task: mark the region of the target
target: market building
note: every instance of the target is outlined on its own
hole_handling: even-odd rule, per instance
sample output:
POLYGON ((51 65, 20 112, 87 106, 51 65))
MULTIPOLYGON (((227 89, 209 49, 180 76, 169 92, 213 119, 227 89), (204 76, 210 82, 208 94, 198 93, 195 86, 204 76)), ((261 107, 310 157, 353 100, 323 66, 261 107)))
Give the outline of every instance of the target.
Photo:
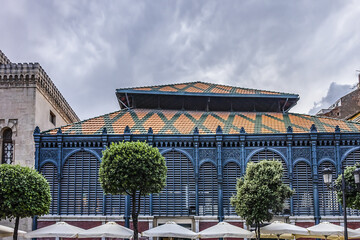
MULTIPOLYGON (((165 158, 168 169, 166 188, 160 193, 143 198, 138 230, 142 231, 170 220, 185 225, 195 231, 200 231, 222 219, 243 227, 244 221, 236 215, 229 199, 235 192, 236 179, 244 175, 247 163, 251 161, 256 162, 265 159, 275 159, 283 163, 284 171, 284 182, 296 191, 293 197, 286 202, 283 213, 275 218, 307 227, 324 220, 341 224, 343 220, 341 208, 337 201, 335 192, 327 189, 322 180, 322 170, 326 167, 333 167, 335 177, 341 173, 341 163, 347 166, 360 162, 360 123, 324 117, 304 115, 288 112, 300 100, 298 95, 294 94, 248 89, 201 82, 121 89, 115 90, 120 107, 118 111, 42 132, 36 127, 34 135, 36 149, 35 156, 35 166, 48 180, 51 186, 52 200, 50 214, 36 219, 34 228, 45 226, 60 220, 82 227, 89 228, 111 220, 130 226, 130 198, 123 196, 104 195, 98 180, 98 171, 103 150, 112 142, 127 141, 145 141, 158 148, 165 158)), ((360 227, 360 211, 348 209, 348 227, 360 227)))

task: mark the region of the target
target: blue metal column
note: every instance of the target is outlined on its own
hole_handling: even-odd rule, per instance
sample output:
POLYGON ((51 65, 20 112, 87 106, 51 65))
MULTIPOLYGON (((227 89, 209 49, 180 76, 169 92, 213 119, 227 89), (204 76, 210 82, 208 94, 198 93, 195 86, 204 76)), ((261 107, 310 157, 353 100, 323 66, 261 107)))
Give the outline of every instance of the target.
MULTIPOLYGON (((124 216, 125 222, 125 227, 130 228, 130 218, 131 214, 130 203, 130 196, 128 195, 126 195, 125 202, 125 212, 124 216)), ((130 126, 126 126, 124 132, 124 141, 127 142, 127 141, 131 141, 131 131, 129 127, 130 126)))
MULTIPOLYGON (((153 146, 153 131, 151 127, 148 129, 148 133, 147 140, 149 146, 153 146)), ((153 194, 150 194, 149 197, 149 213, 152 217, 153 215, 153 194)))
POLYGON ((219 222, 223 221, 224 217, 223 204, 223 183, 222 164, 221 153, 222 147, 222 143, 223 135, 222 130, 220 126, 218 126, 216 130, 216 136, 217 156, 217 165, 218 185, 218 216, 219 222))
POLYGON ((199 132, 197 126, 194 130, 193 135, 194 135, 193 138, 195 154, 195 213, 196 211, 195 215, 198 216, 199 214, 199 132))
POLYGON ((125 227, 130 228, 130 197, 131 196, 127 195, 125 197, 125 212, 124 216, 125 222, 125 227))
MULTIPOLYGON (((39 168, 39 164, 40 158, 39 160, 40 154, 40 130, 38 126, 37 125, 33 133, 33 134, 35 145, 35 168, 38 172, 40 170, 39 168)), ((32 230, 36 230, 37 228, 37 216, 34 216, 32 222, 32 230)))
POLYGON ((311 147, 311 162, 312 166, 313 184, 313 189, 314 209, 314 214, 315 224, 318 224, 320 221, 320 219, 319 198, 318 184, 319 178, 318 173, 317 152, 317 146, 316 148, 317 142, 317 130, 314 124, 311 127, 310 131, 311 147))
POLYGON ((35 145, 35 168, 38 172, 40 170, 39 168, 39 164, 40 148, 40 129, 37 125, 36 127, 33 134, 35 145))
MULTIPOLYGON (((341 132, 341 131, 339 127, 340 126, 336 126, 335 131, 335 153, 336 175, 338 176, 342 173, 341 164, 340 148, 341 132)), ((338 202, 339 206, 339 214, 342 215, 343 213, 343 205, 339 203, 338 202)))
POLYGON ((342 170, 341 169, 341 164, 340 147, 340 143, 341 131, 339 127, 340 126, 336 126, 335 131, 335 155, 336 171, 338 176, 340 175, 342 170))
POLYGON ((241 150, 240 148, 241 153, 240 158, 240 166, 241 176, 244 176, 246 171, 245 158, 245 145, 246 133, 244 128, 242 127, 240 131, 240 144, 241 150))
POLYGON ((58 151, 57 168, 57 172, 58 188, 57 211, 58 215, 62 214, 61 213, 61 188, 62 170, 62 166, 63 152, 63 148, 62 144, 63 140, 63 137, 62 132, 60 127, 57 132, 57 143, 58 151))
MULTIPOLYGON (((293 130, 291 126, 290 125, 287 129, 287 156, 289 167, 289 172, 290 188, 293 189, 293 168, 292 151, 292 144, 293 134, 292 136, 293 130)), ((293 197, 291 197, 290 200, 290 215, 293 215, 294 211, 293 201, 293 197)))
MULTIPOLYGON (((105 150, 108 144, 108 138, 107 131, 106 127, 104 127, 102 133, 101 139, 102 143, 102 149, 105 150)), ((103 204, 102 209, 103 215, 106 215, 106 196, 104 193, 103 198, 103 204)))

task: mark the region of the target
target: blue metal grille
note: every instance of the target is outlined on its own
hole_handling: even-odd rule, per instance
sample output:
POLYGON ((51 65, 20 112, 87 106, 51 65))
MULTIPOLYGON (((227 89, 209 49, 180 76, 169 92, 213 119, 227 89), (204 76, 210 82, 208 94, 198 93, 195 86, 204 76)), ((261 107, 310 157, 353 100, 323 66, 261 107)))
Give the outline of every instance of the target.
MULTIPOLYGON (((339 206, 336 194, 336 192, 328 189, 324 183, 323 179, 319 179, 319 185, 318 183, 319 193, 319 203, 320 215, 324 216, 327 215, 339 215, 339 206)), ((333 164, 329 162, 324 162, 322 163, 321 163, 318 169, 318 175, 322 177, 324 168, 332 168, 334 171, 332 176, 334 180, 336 179, 336 175, 335 168, 333 164)))
POLYGON ((200 167, 199 176, 200 174, 199 185, 199 215, 218 215, 218 192, 217 175, 217 171, 215 166, 211 163, 207 162, 200 167))
POLYGON ((84 151, 81 151, 74 154, 68 158, 63 168, 63 177, 61 181, 61 214, 84 214, 88 215, 95 214, 102 214, 103 196, 103 192, 98 180, 99 162, 96 157, 89 153, 84 151))
POLYGON ((113 195, 110 194, 106 195, 106 205, 105 207, 106 215, 124 215, 125 209, 125 196, 121 195, 113 195))
POLYGON ((54 165, 50 163, 47 163, 42 166, 40 171, 42 175, 46 178, 49 184, 51 193, 51 203, 49 213, 52 214, 59 214, 57 213, 58 199, 58 184, 57 173, 57 169, 54 165))
MULTIPOLYGON (((147 195, 149 196, 141 197, 140 210, 140 214, 138 215, 150 215, 150 195, 147 195)), ((132 209, 132 202, 130 199, 130 209, 132 209)))
MULTIPOLYGON (((287 166, 285 162, 281 157, 281 156, 274 152, 268 150, 264 150, 253 155, 249 161, 256 162, 256 163, 262 160, 274 160, 281 161, 281 162, 283 166, 283 182, 289 186, 290 184, 290 180, 288 176, 288 171, 287 166)), ((286 214, 290 214, 290 199, 286 199, 284 204, 284 208, 283 213, 286 214)))
POLYGON ((293 170, 294 175, 293 182, 293 188, 295 192, 293 196, 294 211, 294 215, 314 215, 313 190, 312 179, 311 168, 307 163, 303 162, 298 162, 295 166, 293 170))
POLYGON ((227 215, 237 215, 234 208, 233 208, 230 203, 230 199, 234 193, 235 195, 236 193, 236 184, 237 180, 241 175, 241 170, 239 166, 235 163, 231 162, 231 163, 226 164, 223 170, 223 181, 224 179, 223 186, 223 200, 224 214, 227 215))
POLYGON ((166 186, 160 194, 154 194, 153 199, 153 215, 180 216, 188 216, 191 209, 195 209, 195 186, 194 171, 193 166, 190 160, 183 154, 175 151, 171 151, 163 155, 166 159, 167 173, 167 182, 166 186))
MULTIPOLYGON (((358 150, 353 152, 346 157, 344 161, 345 166, 354 166, 356 164, 360 164, 360 150, 358 150)), ((354 215, 358 216, 360 215, 360 211, 358 210, 348 208, 347 211, 348 215, 354 215)))

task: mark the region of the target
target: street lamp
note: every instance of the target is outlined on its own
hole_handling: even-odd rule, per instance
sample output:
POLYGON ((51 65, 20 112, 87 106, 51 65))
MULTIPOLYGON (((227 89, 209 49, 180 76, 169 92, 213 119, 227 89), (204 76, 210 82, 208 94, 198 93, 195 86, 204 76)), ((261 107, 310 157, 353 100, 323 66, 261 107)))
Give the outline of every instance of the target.
MULTIPOLYGON (((344 222, 344 240, 348 240, 347 223, 346 201, 346 189, 347 189, 345 180, 344 173, 345 166, 343 164, 341 168, 342 170, 342 180, 341 189, 343 196, 343 202, 344 222)), ((334 190, 339 190, 339 188, 335 184, 333 188, 331 185, 332 181, 332 176, 333 170, 330 168, 325 168, 323 171, 323 176, 324 182, 329 189, 334 190)), ((357 165, 356 168, 353 173, 355 181, 355 183, 358 189, 360 186, 360 165, 357 165)))

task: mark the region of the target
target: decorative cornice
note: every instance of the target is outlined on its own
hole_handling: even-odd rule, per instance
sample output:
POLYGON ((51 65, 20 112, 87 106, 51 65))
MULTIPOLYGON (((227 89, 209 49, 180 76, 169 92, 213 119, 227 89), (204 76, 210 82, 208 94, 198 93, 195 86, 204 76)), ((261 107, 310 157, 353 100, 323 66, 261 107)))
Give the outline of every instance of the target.
MULTIPOLYGON (((76 114, 62 95, 50 78, 42 68, 39 63, 8 63, 6 64, 0 64, 0 88, 17 87, 37 87, 44 95, 48 97, 50 102, 59 109, 60 113, 65 120, 69 123, 80 121, 80 120, 76 114)), ((0 58, 2 56, 0 51, 0 58)))

